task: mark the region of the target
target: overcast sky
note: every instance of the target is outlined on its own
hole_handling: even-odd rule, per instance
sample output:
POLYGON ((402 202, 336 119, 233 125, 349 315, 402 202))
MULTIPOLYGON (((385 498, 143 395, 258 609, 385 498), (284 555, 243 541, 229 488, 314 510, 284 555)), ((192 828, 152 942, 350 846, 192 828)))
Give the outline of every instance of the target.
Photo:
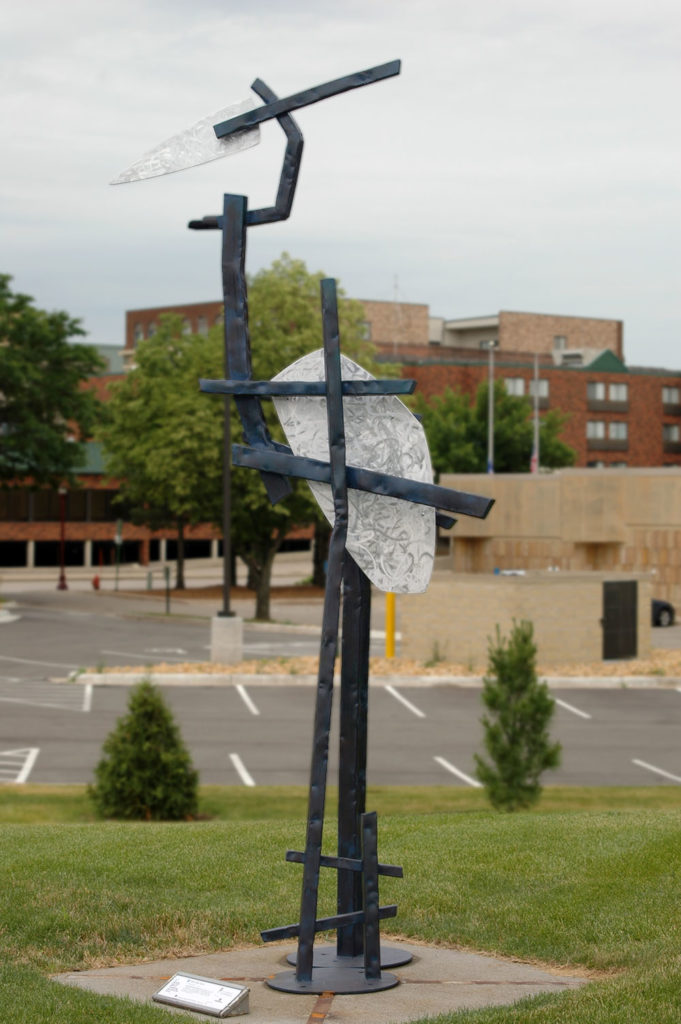
POLYGON ((248 271, 255 272, 285 251, 340 281, 350 296, 429 304, 431 314, 450 318, 494 313, 502 309, 623 319, 627 362, 681 369, 681 117, 681 5, 675 0, 630 4, 615 0, 312 0, 29 0, 0 0, 2 187, 0 191, 1 269, 40 306, 81 317, 92 343, 122 344, 125 309, 220 298, 219 235, 186 230, 187 220, 220 211, 223 192, 247 194, 251 207, 272 204, 280 170, 284 136, 274 121, 264 126, 261 145, 214 164, 144 182, 112 187, 106 184, 156 143, 249 93, 252 80, 259 76, 280 96, 401 57, 402 75, 298 112, 306 149, 291 219, 249 230, 248 271))

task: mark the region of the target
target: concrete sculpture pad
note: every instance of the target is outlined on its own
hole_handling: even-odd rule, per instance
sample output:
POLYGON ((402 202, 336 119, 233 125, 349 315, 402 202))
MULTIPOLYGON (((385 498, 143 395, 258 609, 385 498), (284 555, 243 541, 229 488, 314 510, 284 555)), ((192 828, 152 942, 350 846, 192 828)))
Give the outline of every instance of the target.
MULTIPOLYGON (((240 1018, 252 1024, 323 1024, 324 1018, 347 1024, 399 1024, 450 1011, 513 1003, 519 999, 545 992, 561 992, 581 986, 586 979, 557 973, 518 962, 445 948, 401 942, 390 936, 390 945, 402 945, 414 956, 410 964, 394 969, 400 980, 399 986, 383 992, 353 995, 307 995, 282 993, 267 986, 264 979, 281 970, 292 947, 291 942, 187 958, 61 974, 54 980, 105 995, 112 995, 149 1003, 170 1014, 182 1011, 152 1003, 151 997, 176 971, 186 971, 216 979, 237 981, 250 987, 250 1013, 240 1018)), ((206 1022, 213 1019, 203 1014, 188 1014, 206 1022)))

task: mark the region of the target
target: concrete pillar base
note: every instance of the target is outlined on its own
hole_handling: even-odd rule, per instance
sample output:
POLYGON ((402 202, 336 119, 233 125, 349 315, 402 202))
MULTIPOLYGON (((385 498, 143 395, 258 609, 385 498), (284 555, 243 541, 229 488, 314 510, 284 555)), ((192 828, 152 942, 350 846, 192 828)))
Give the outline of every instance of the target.
POLYGON ((236 616, 214 616, 211 621, 211 661, 220 664, 235 664, 243 660, 243 620, 236 616))

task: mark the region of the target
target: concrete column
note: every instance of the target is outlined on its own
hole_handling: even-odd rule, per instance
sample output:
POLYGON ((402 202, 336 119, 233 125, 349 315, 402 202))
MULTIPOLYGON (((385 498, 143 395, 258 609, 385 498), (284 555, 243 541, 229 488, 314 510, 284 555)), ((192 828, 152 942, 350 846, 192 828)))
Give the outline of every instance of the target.
POLYGON ((236 664, 243 660, 243 620, 236 616, 214 616, 211 621, 211 661, 218 664, 236 664))
POLYGON ((164 563, 166 560, 167 547, 167 543, 165 538, 161 538, 159 541, 159 561, 164 563))
POLYGON ((25 562, 27 568, 35 568, 35 540, 28 540, 26 543, 26 564, 25 562))
POLYGON ((83 550, 83 563, 85 567, 90 568, 92 567, 92 540, 85 540, 83 550))
POLYGON ((211 540, 210 557, 213 559, 217 559, 219 556, 219 540, 215 538, 211 540))

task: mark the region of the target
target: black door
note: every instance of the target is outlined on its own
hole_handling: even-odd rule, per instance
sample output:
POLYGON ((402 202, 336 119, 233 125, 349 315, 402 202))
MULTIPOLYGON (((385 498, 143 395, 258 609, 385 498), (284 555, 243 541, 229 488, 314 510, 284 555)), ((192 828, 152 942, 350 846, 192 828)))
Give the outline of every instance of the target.
POLYGON ((619 659, 637 657, 637 581, 603 582, 603 659, 619 659))

